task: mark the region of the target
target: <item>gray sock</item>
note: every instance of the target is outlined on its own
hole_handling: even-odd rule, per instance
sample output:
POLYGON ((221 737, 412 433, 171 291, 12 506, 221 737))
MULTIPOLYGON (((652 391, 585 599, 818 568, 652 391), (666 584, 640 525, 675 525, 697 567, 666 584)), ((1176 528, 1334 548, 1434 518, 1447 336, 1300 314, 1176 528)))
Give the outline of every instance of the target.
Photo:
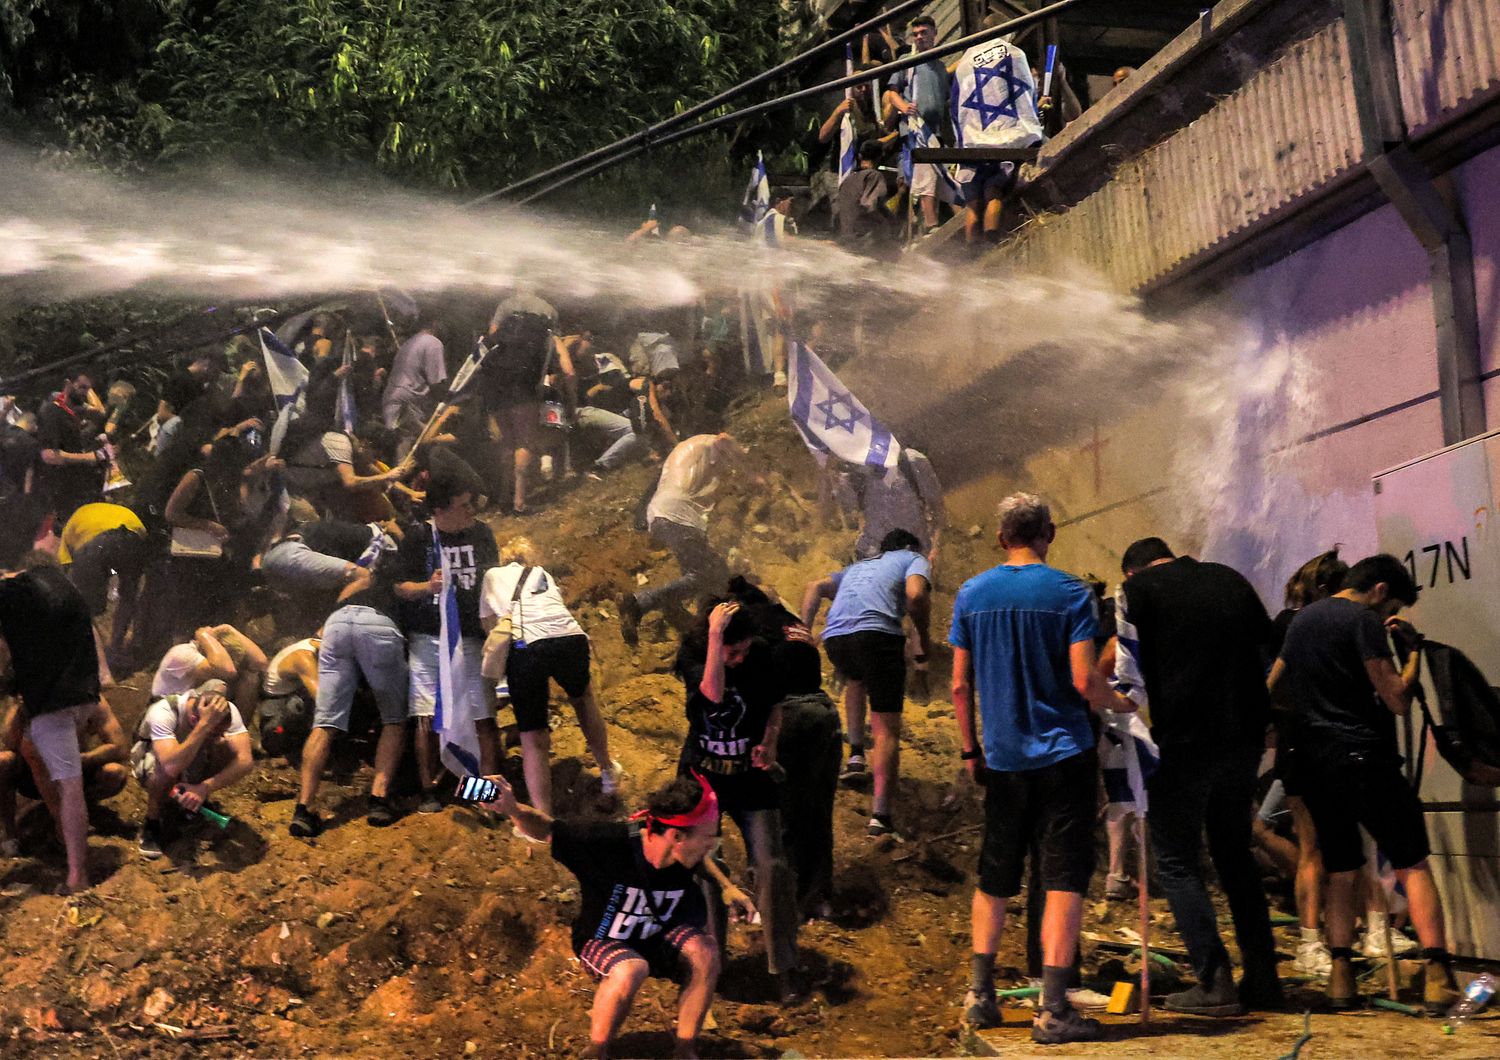
POLYGON ((1068 1007, 1067 990, 1073 971, 1070 966, 1043 966, 1043 981, 1041 999, 1041 1006, 1055 1012, 1068 1007))
POLYGON ((971 958, 971 979, 970 990, 979 993, 994 993, 994 967, 996 955, 992 953, 972 953, 971 958))

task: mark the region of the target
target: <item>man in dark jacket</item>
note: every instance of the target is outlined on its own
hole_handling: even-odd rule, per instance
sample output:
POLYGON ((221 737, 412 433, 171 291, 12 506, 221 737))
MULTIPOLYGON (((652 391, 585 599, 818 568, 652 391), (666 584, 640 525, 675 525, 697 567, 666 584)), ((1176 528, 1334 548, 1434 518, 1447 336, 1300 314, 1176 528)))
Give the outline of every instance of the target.
POLYGON ((1117 600, 1118 641, 1116 675, 1120 690, 1151 714, 1153 737, 1160 750, 1160 766, 1148 784, 1157 872, 1198 979, 1198 985, 1167 997, 1168 1009, 1210 1016, 1239 1015, 1247 1007, 1277 1007, 1281 999, 1266 901, 1250 851, 1252 798, 1270 712, 1264 677, 1271 622, 1261 601, 1244 576, 1226 566, 1176 556, 1160 538, 1144 538, 1128 547, 1121 562, 1125 580, 1117 600), (1201 846, 1206 829, 1211 859, 1230 908, 1245 970, 1237 990, 1201 869, 1201 846))

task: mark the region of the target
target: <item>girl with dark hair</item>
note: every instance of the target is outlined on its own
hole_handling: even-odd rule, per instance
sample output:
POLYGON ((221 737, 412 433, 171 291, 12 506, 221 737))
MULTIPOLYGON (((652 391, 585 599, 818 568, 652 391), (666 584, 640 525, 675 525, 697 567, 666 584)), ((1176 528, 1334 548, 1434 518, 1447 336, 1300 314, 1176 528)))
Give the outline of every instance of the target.
MULTIPOLYGON (((766 939, 768 968, 784 995, 793 992, 790 977, 796 962, 796 934, 795 883, 782 851, 776 752, 782 716, 779 691, 769 647, 755 635, 754 617, 735 600, 719 598, 684 639, 674 667, 685 684, 688 731, 679 762, 680 773, 699 772, 707 778, 722 807, 739 828, 745 844, 766 939)), ((719 897, 709 894, 715 937, 724 942, 726 926, 719 897)))

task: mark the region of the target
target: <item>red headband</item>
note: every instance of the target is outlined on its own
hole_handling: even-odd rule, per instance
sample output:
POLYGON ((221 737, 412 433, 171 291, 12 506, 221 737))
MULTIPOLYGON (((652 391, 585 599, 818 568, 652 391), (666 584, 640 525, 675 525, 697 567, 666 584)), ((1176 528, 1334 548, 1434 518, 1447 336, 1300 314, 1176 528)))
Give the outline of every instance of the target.
POLYGON ((700 799, 694 808, 686 813, 668 817, 653 816, 647 808, 632 814, 629 820, 654 822, 663 827, 682 829, 689 829, 708 820, 717 820, 720 811, 717 797, 712 787, 700 773, 695 771, 691 774, 699 783, 701 790, 700 799))

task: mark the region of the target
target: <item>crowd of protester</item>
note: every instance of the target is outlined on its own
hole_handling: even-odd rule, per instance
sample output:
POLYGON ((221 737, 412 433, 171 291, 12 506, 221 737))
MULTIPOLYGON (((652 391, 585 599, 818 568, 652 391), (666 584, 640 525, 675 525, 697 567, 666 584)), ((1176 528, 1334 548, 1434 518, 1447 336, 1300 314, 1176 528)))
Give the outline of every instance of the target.
MULTIPOLYGON (((516 291, 465 335, 448 319, 391 320, 344 310, 315 313, 282 343, 308 370, 304 394, 279 402, 255 344, 193 355, 165 382, 131 449, 122 400, 100 400, 89 372, 73 369, 34 411, 7 403, 0 457, 7 521, 0 558, 0 627, 17 695, 0 726, 0 843, 18 853, 17 799, 43 803, 67 850, 66 892, 87 889, 87 808, 137 782, 146 804, 138 851, 153 860, 267 756, 285 756, 301 770, 290 836, 311 840, 326 829, 317 794, 338 746, 362 739, 373 761, 366 824, 386 828, 407 812, 440 813, 455 794, 437 715, 473 717, 474 773, 495 785, 485 802, 579 877, 582 898, 572 940, 580 962, 598 981, 591 1035, 604 1056, 645 977, 683 975, 677 1051, 691 1056, 719 975, 730 914, 760 919, 768 972, 786 999, 800 995, 798 929, 807 918, 829 916, 835 893, 833 816, 837 786, 872 787, 871 839, 901 842, 900 751, 905 703, 926 701, 932 601, 945 525, 942 485, 922 452, 905 448, 895 466, 825 471, 827 514, 848 529, 847 565, 808 582, 794 610, 732 565, 709 533, 713 511, 734 476, 762 496, 772 487, 755 454, 723 430, 724 409, 747 365, 723 336, 724 306, 584 325, 530 292, 516 291), (493 506, 503 528, 581 478, 656 462, 636 526, 676 560, 677 578, 629 590, 617 600, 622 638, 633 646, 647 621, 677 628, 685 726, 677 776, 627 822, 555 820, 551 774, 552 684, 568 699, 611 809, 623 784, 595 683, 591 641, 539 547, 518 531, 501 542, 479 512, 493 506), (151 670, 150 704, 129 736, 107 702, 113 671, 151 670), (751 885, 740 890, 712 855, 726 813, 744 839, 751 885), (526 801, 503 776, 502 710, 514 712, 526 801), (263 647, 244 629, 275 602, 296 626, 263 647), (450 392, 459 336, 486 351, 470 386, 450 392), (824 688, 824 652, 841 685, 842 713, 824 688)), ((984 792, 966 1021, 981 1028, 1001 1023, 994 968, 1010 902, 1028 884, 1040 996, 1030 1033, 1041 1044, 1092 1040, 1101 1026, 1073 1006, 1083 905, 1094 871, 1102 717, 1148 712, 1161 762, 1149 781, 1157 885, 1169 904, 1197 983, 1165 1000, 1174 1010, 1218 1017, 1283 1003, 1257 851, 1294 881, 1302 934, 1295 967, 1326 979, 1332 1005, 1357 1004, 1353 933, 1363 913, 1365 957, 1422 949, 1426 1006, 1445 1008, 1453 986, 1420 805, 1399 769, 1393 718, 1409 709, 1421 652, 1393 662, 1385 628, 1418 591, 1404 565, 1385 555, 1344 566, 1333 553, 1313 559, 1288 582, 1287 611, 1273 622, 1245 578, 1227 567, 1177 556, 1157 537, 1128 545, 1112 613, 1092 586, 1046 564, 1057 531, 1042 500, 1018 493, 1000 504, 997 537, 1005 562, 962 583, 948 630, 961 763, 984 792), (1204 877, 1203 842, 1233 919, 1243 973, 1236 983, 1204 877), (1375 850, 1399 880, 1415 942, 1391 928, 1402 911, 1369 868, 1375 850), (1274 733, 1275 769, 1263 769, 1268 732, 1274 733)), ((1132 897, 1121 816, 1110 815, 1108 898, 1132 897)))

